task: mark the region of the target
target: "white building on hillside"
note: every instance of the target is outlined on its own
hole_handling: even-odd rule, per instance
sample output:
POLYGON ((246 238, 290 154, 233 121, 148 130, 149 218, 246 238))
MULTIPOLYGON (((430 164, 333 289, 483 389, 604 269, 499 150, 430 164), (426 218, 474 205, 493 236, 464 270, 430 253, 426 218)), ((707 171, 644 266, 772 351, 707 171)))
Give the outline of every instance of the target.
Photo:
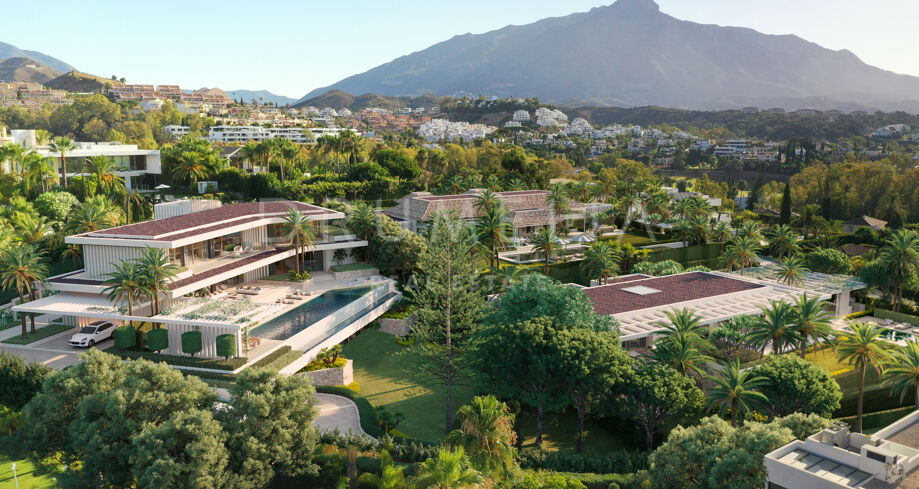
POLYGON ((512 120, 518 122, 529 122, 531 119, 529 112, 525 110, 517 110, 513 113, 512 120))

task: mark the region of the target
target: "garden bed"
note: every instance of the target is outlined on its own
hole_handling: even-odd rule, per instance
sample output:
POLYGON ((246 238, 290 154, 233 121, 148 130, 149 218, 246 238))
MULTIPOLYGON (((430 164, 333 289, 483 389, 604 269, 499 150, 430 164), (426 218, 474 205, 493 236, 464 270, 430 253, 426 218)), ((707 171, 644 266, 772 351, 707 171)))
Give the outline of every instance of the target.
POLYGON ((58 334, 75 328, 68 325, 54 323, 37 329, 35 333, 28 333, 27 337, 23 338, 19 335, 3 340, 1 343, 22 345, 29 344, 58 334))
POLYGON ((330 270, 334 272, 346 272, 362 270, 366 270, 377 269, 374 265, 367 263, 351 263, 353 264, 335 265, 331 266, 330 270))
POLYGON ((189 367, 231 371, 238 369, 247 363, 248 359, 244 357, 239 357, 226 360, 222 359, 184 356, 161 354, 149 351, 123 350, 113 346, 103 350, 106 352, 120 357, 124 359, 144 359, 159 362, 165 362, 171 365, 189 367))

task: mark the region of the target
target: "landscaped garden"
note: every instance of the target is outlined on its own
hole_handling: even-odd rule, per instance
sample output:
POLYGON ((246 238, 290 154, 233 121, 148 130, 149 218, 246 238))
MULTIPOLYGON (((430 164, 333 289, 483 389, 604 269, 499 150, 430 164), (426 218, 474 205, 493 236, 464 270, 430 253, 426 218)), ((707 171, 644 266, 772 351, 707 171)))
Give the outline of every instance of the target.
POLYGON ((43 473, 37 470, 33 463, 25 459, 15 459, 0 450, 0 489, 48 489, 57 487, 56 481, 51 475, 43 473), (18 477, 18 484, 13 474, 12 463, 16 463, 16 473, 18 477))
POLYGON ((3 340, 2 343, 22 345, 33 343, 40 340, 45 339, 73 328, 72 326, 56 323, 52 323, 42 327, 38 327, 34 333, 31 332, 31 327, 25 339, 20 335, 19 335, 3 340))

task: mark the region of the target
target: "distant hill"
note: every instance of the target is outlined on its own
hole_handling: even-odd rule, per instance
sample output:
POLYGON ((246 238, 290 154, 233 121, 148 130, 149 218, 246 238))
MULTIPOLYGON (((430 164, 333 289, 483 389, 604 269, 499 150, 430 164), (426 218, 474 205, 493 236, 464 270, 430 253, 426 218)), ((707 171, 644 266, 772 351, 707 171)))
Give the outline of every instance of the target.
POLYGON ((47 81, 45 85, 50 88, 82 93, 96 92, 99 93, 103 92, 107 86, 120 86, 124 84, 122 82, 75 71, 71 71, 51 80, 47 81))
POLYGON ((227 91, 228 96, 235 100, 239 100, 240 96, 244 102, 249 102, 254 99, 261 103, 272 102, 279 106, 284 106, 296 103, 297 99, 281 95, 275 94, 266 90, 239 90, 227 91))
POLYGON ((305 101, 334 89, 355 93, 411 96, 423 93, 534 97, 547 102, 566 105, 660 106, 702 109, 738 108, 747 105, 796 109, 816 103, 819 109, 858 105, 882 109, 919 111, 919 77, 901 75, 870 66, 847 50, 832 51, 794 35, 767 35, 751 29, 702 24, 680 20, 661 12, 654 0, 619 0, 614 4, 563 17, 549 18, 521 26, 509 26, 482 34, 464 34, 307 93, 300 101, 305 101))
POLYGON ((36 61, 60 73, 68 72, 76 69, 74 67, 58 59, 37 51, 25 50, 17 48, 17 47, 7 43, 0 42, 0 59, 19 58, 28 58, 36 61))
POLYGON ((374 93, 368 93, 358 96, 336 89, 308 99, 297 102, 293 107, 300 107, 313 106, 319 108, 329 107, 336 109, 347 108, 353 111, 358 111, 370 107, 378 107, 392 110, 404 107, 417 107, 438 105, 441 98, 433 95, 411 96, 387 96, 374 93))
POLYGON ((60 72, 29 58, 17 57, 3 60, 0 60, 0 81, 15 82, 23 82, 44 83, 56 77, 60 76, 60 72))

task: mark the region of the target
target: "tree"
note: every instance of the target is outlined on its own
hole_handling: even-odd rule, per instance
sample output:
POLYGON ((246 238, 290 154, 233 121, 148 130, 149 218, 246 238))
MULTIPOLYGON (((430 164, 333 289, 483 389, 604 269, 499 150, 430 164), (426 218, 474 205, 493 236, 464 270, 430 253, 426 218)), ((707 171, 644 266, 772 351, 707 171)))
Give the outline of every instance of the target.
POLYGON ((421 173, 421 169, 416 161, 407 155, 404 150, 397 148, 386 148, 376 152, 374 156, 377 162, 380 166, 388 171, 392 176, 402 178, 410 181, 416 179, 421 173))
POLYGON ((109 191, 113 191, 119 188, 124 188, 125 184, 124 179, 115 173, 116 169, 114 161, 111 157, 103 155, 92 156, 87 157, 85 161, 87 169, 92 176, 95 182, 97 189, 104 192, 109 191))
POLYGON ((16 411, 20 411, 41 389, 44 381, 54 370, 37 362, 27 363, 20 355, 0 350, 0 384, 4 387, 0 392, 0 404, 16 411))
POLYGON ((788 258, 779 260, 776 269, 775 275, 779 283, 783 283, 791 286, 804 287, 805 274, 811 270, 805 267, 802 259, 796 256, 793 256, 788 258))
POLYGON ((560 184, 556 183, 549 188, 549 192, 546 198, 547 203, 555 214, 554 218, 556 222, 561 221, 566 213, 569 212, 570 208, 568 201, 568 195, 565 187, 560 184))
POLYGON ((831 324, 832 315, 824 310, 824 301, 818 297, 808 296, 806 292, 795 299, 795 315, 794 320, 797 336, 800 342, 799 347, 800 356, 804 359, 809 341, 815 345, 821 340, 826 341, 833 336, 834 330, 831 324))
POLYGON ((511 478, 516 468, 515 451, 516 434, 513 429, 514 417, 506 404, 490 396, 475 396, 469 404, 463 406, 457 411, 456 418, 457 428, 450 432, 447 438, 448 444, 463 449, 468 456, 473 467, 484 474, 492 474, 503 480, 511 478))
POLYGON ((511 223, 506 220, 509 214, 504 206, 498 201, 499 203, 484 210, 481 216, 476 219, 475 226, 477 237, 482 243, 488 246, 491 250, 490 266, 493 267, 497 266, 499 259, 498 251, 509 243, 509 237, 513 230, 511 223))
POLYGON ((767 355, 764 361, 749 370, 750 375, 767 378, 768 382, 759 389, 770 401, 764 405, 766 413, 772 416, 786 416, 794 412, 813 413, 828 418, 838 409, 842 394, 838 384, 825 369, 792 354, 783 355, 767 355))
POLYGON ((421 258, 421 271, 416 277, 419 286, 412 292, 415 303, 419 306, 411 333, 416 339, 412 346, 404 350, 403 365, 423 384, 443 386, 445 391, 445 433, 450 431, 454 414, 452 402, 455 385, 466 381, 470 375, 467 353, 473 336, 485 314, 485 300, 477 290, 477 278, 475 266, 468 256, 474 242, 469 227, 454 214, 441 214, 437 213, 426 231, 427 246, 421 258))
MULTIPOLYGON (((40 252, 30 245, 21 244, 4 249, 0 255, 0 285, 4 289, 9 290, 15 288, 18 295, 20 304, 25 303, 25 295, 34 298, 34 291, 43 284, 47 277, 48 268, 40 252)), ((19 313, 22 329, 21 333, 23 339, 27 337, 25 313, 19 313)), ((31 325, 32 333, 35 333, 34 313, 31 313, 31 325)))
POLYGON ((814 272, 829 274, 848 274, 852 269, 852 264, 848 257, 840 250, 831 248, 818 248, 809 252, 804 255, 804 265, 810 270, 814 272))
POLYGON ((469 466, 469 462, 461 447, 454 450, 441 449, 436 458, 428 459, 422 464, 412 482, 414 487, 420 489, 463 489, 477 487, 483 480, 481 474, 469 466))
POLYGON ((663 328, 657 333, 661 336, 655 343, 652 358, 657 362, 670 366, 682 374, 690 376, 700 383, 703 379, 705 365, 713 359, 706 354, 712 349, 711 344, 701 336, 701 319, 688 309, 684 308, 665 312, 669 322, 655 322, 654 325, 663 328))
POLYGON ((780 217, 779 221, 780 225, 787 225, 791 223, 792 214, 791 207, 791 197, 790 186, 787 182, 784 187, 782 200, 781 203, 780 217))
POLYGON ((133 261, 126 261, 119 263, 112 263, 114 271, 104 275, 108 277, 104 283, 106 286, 102 293, 107 294, 109 300, 116 305, 121 302, 126 302, 128 309, 128 315, 133 316, 135 300, 139 300, 140 296, 148 292, 145 288, 144 284, 145 278, 139 265, 133 261))
POLYGON ((658 363, 637 362, 633 372, 627 379, 619 392, 625 401, 618 403, 625 415, 634 420, 644 428, 646 449, 651 450, 654 444, 654 439, 664 428, 666 422, 686 416, 702 408, 705 396, 692 379, 681 374, 669 366, 658 363))
POLYGON ((887 360, 883 367, 883 385, 891 388, 892 394, 899 394, 901 404, 911 388, 914 392, 916 409, 919 409, 919 342, 915 338, 907 340, 903 348, 896 349, 887 360))
POLYGON ((619 258, 615 248, 606 241, 599 241, 594 243, 585 251, 583 260, 581 266, 585 271, 589 278, 598 280, 598 284, 605 284, 608 278, 615 275, 619 272, 619 268, 618 264, 619 258))
POLYGON ((547 228, 542 228, 532 237, 531 241, 534 251, 544 256, 545 263, 544 268, 544 274, 548 276, 550 260, 557 254, 560 247, 556 233, 547 228))
POLYGON ((737 236, 726 248, 722 259, 726 267, 730 270, 739 269, 742 277, 746 268, 756 266, 759 262, 756 252, 760 249, 760 245, 753 236, 737 236))
POLYGON ((163 248, 157 248, 145 247, 142 251, 140 257, 136 259, 138 270, 142 278, 141 285, 143 289, 150 297, 152 305, 151 316, 159 314, 159 293, 168 293, 170 283, 180 271, 180 267, 172 262, 163 248))
POLYGON ((578 327, 590 329, 594 331, 618 331, 618 321, 608 315, 595 313, 592 300, 580 289, 562 284, 539 273, 525 274, 519 282, 510 286, 505 293, 497 299, 492 315, 488 319, 488 323, 509 325, 535 318, 544 317, 553 318, 556 324, 566 327, 578 327))
POLYGON ((75 144, 70 138, 64 137, 57 137, 52 139, 49 145, 49 149, 53 152, 60 154, 60 170, 62 186, 66 189, 68 185, 66 163, 66 152, 71 151, 75 149, 75 144))
POLYGON ((576 452, 583 453, 584 422, 587 415, 599 404, 601 400, 630 374, 632 362, 616 337, 612 332, 596 332, 582 328, 567 328, 558 332, 557 340, 559 352, 562 356, 562 368, 563 376, 562 385, 566 386, 567 395, 576 410, 578 419, 576 452))
POLYGON ((359 239, 368 240, 372 237, 376 230, 378 225, 378 221, 377 216, 371 205, 365 202, 357 202, 348 215, 347 225, 350 229, 359 239))
POLYGON ((808 238, 812 234, 816 235, 818 231, 826 227, 826 222, 824 218, 819 215, 820 211, 820 206, 813 204, 809 204, 802 208, 799 216, 793 220, 792 224, 802 231, 804 238, 808 238))
POLYGON ((850 327, 851 332, 841 332, 837 338, 837 346, 836 350, 839 361, 848 363, 854 366, 858 377, 858 397, 855 432, 862 433, 862 419, 865 375, 869 366, 873 367, 880 376, 883 366, 888 360, 894 344, 882 339, 883 329, 875 325, 863 322, 851 322, 850 327))
POLYGON ((879 257, 890 273, 890 279, 893 289, 893 310, 898 311, 902 302, 904 284, 910 280, 914 280, 919 264, 919 235, 915 231, 902 229, 896 231, 885 240, 879 257))
POLYGON ((78 199, 72 194, 68 192, 57 191, 43 193, 36 198, 33 203, 36 211, 41 215, 46 217, 51 220, 61 222, 66 220, 74 207, 79 205, 78 199))
POLYGON ((75 234, 81 234, 96 231, 110 227, 116 224, 109 210, 99 205, 88 202, 83 204, 76 206, 65 228, 69 232, 75 234))
POLYGON ((729 363, 715 376, 709 376, 714 385, 707 394, 711 407, 718 407, 720 416, 724 416, 728 410, 731 414, 731 426, 736 427, 739 415, 745 415, 769 400, 759 390, 769 381, 764 377, 758 377, 751 375, 749 371, 742 371, 738 360, 734 360, 729 363))
POLYGON ((800 251, 800 239, 791 227, 785 223, 774 227, 767 235, 770 248, 777 258, 790 257, 796 254, 800 251))
POLYGON ((711 239, 719 244, 719 254, 723 251, 725 243, 731 240, 734 236, 732 227, 727 223, 722 221, 718 221, 711 227, 711 239))
POLYGON ((295 209, 288 209, 287 213, 282 217, 282 221, 279 226, 280 231, 284 234, 285 239, 290 240, 295 251, 296 261, 296 271, 299 276, 301 270, 301 265, 303 261, 302 255, 304 250, 313 246, 315 241, 315 229, 304 213, 295 209))
POLYGON ((753 330, 748 334, 748 339, 751 343, 760 347, 761 351, 765 351, 766 346, 771 344, 771 348, 775 354, 781 354, 785 346, 794 344, 797 340, 794 324, 795 316, 795 311, 792 305, 785 301, 770 300, 768 306, 760 307, 762 314, 759 318, 753 330))

